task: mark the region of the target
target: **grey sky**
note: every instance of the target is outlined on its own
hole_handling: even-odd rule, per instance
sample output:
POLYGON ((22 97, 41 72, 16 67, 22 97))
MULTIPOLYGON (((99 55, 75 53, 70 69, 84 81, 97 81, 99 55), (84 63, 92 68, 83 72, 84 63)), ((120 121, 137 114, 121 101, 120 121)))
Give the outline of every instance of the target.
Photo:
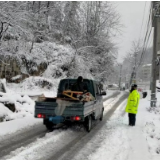
MULTIPOLYGON (((118 47, 119 47, 118 54, 118 61, 121 62, 123 58, 130 49, 132 44, 132 41, 136 40, 138 41, 140 34, 141 27, 143 16, 145 1, 120 1, 118 2, 113 2, 116 7, 117 5, 117 11, 121 16, 121 22, 125 27, 123 28, 123 32, 119 39, 118 39, 115 41, 119 44, 118 47)), ((146 25, 149 15, 150 0, 147 2, 146 3, 145 12, 143 24, 141 34, 141 40, 144 36, 146 31, 146 25)))

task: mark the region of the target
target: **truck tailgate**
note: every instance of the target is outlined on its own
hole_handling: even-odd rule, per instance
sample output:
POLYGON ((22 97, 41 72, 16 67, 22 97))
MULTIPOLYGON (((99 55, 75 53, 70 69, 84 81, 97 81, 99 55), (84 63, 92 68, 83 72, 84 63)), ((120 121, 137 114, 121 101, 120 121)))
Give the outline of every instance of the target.
MULTIPOLYGON (((84 116, 88 114, 94 110, 94 103, 93 101, 91 102, 86 102, 84 105, 83 102, 78 102, 70 104, 72 105, 66 106, 66 107, 62 115, 62 116, 66 117, 69 116, 73 116, 77 115, 80 116, 84 116)), ((51 116, 56 116, 55 113, 55 108, 56 108, 58 104, 55 102, 36 102, 35 107, 35 116, 36 118, 39 113, 44 114, 46 118, 50 117, 51 116)))

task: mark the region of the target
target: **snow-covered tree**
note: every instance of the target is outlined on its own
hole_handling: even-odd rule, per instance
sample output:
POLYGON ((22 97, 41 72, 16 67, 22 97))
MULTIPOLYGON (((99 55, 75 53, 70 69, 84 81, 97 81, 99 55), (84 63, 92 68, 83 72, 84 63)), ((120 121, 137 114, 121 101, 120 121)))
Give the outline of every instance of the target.
POLYGON ((101 81, 106 81, 113 71, 114 62, 116 61, 116 49, 115 45, 112 41, 112 37, 116 36, 116 32, 119 28, 119 17, 111 3, 112 2, 70 2, 32 1, 27 2, 0 2, 0 54, 8 53, 15 56, 20 65, 21 72, 29 75, 41 75, 51 72, 48 76, 52 75, 54 78, 62 76, 63 77, 75 77, 79 74, 83 76, 96 78, 101 81), (63 51, 65 54, 61 55, 63 51))

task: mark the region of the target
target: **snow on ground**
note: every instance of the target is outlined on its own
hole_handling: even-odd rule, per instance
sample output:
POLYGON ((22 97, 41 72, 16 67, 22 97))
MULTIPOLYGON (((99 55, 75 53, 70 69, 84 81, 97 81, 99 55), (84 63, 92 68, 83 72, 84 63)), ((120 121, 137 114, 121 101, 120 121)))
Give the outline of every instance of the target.
POLYGON ((37 86, 35 90, 35 87, 31 88, 27 87, 32 83, 28 83, 29 80, 23 84, 14 84, 16 83, 7 84, 6 89, 7 87, 7 93, 4 93, 0 92, 0 102, 4 102, 2 103, 0 103, 0 140, 3 136, 8 135, 22 130, 25 128, 39 124, 42 124, 42 120, 41 120, 34 118, 34 110, 35 102, 28 96, 35 96, 43 94, 48 97, 53 97, 56 95, 55 91, 50 90, 48 89, 44 89, 37 86), (3 103, 8 103, 8 102, 15 105, 16 110, 17 111, 13 112, 6 107, 3 103))
MULTIPOLYGON (((18 131, 33 125, 37 124, 42 123, 42 120, 36 119, 34 117, 34 108, 35 102, 28 96, 35 96, 43 94, 47 97, 55 97, 56 95, 56 91, 54 90, 50 90, 45 88, 37 87, 39 86, 34 86, 33 81, 33 77, 31 77, 23 83, 19 84, 11 83, 7 84, 7 93, 3 93, 1 92, 2 97, 0 97, 0 101, 3 102, 7 101, 11 103, 14 103, 16 108, 16 112, 13 112, 6 107, 1 103, 0 104, 0 129, 1 127, 0 133, 0 137, 1 137, 7 134, 11 134, 18 131)), ((111 90, 107 96, 108 96, 115 92, 112 92, 111 90)), ((47 78, 46 81, 49 81, 47 78)))
MULTIPOLYGON (((154 109, 149 110, 150 103, 149 98, 150 100, 150 93, 148 92, 149 93, 146 99, 140 99, 139 110, 137 115, 137 119, 136 126, 132 127, 128 125, 128 115, 123 116, 124 110, 126 105, 126 101, 123 102, 116 111, 110 120, 111 121, 108 121, 106 125, 100 133, 104 133, 98 138, 103 138, 103 139, 102 143, 98 145, 96 152, 90 154, 88 158, 90 160, 95 160, 99 159, 104 160, 117 160, 159 160, 160 158, 160 125, 159 127, 160 119, 160 106, 154 109)), ((160 93, 157 94, 158 100, 158 106, 160 102, 160 93)), ((79 155, 81 154, 80 152, 79 155)))
POLYGON ((100 130, 99 131, 91 141, 85 145, 85 146, 77 155, 74 159, 75 160, 84 159, 84 155, 87 156, 85 159, 92 160, 128 160, 127 157, 128 150, 129 146, 128 142, 128 138, 126 135, 128 129, 129 129, 126 123, 125 121, 124 123, 123 117, 120 116, 124 110, 124 106, 126 105, 126 99, 118 108, 110 120, 106 122, 105 126, 100 130), (87 154, 90 153, 89 155, 87 154))
MULTIPOLYGON (((107 101, 103 102, 104 108, 104 113, 105 115, 107 111, 112 108, 113 104, 125 93, 125 91, 121 91, 120 94, 119 93, 116 97, 108 99, 107 101)), ((109 96, 113 94, 115 92, 110 92, 111 94, 109 96)), ((107 97, 107 96, 106 95, 106 97, 107 97)))
POLYGON ((45 137, 37 139, 35 144, 35 142, 34 142, 30 144, 25 147, 22 147, 12 152, 11 153, 10 155, 5 157, 3 160, 38 160, 43 158, 46 154, 45 159, 49 158, 47 157, 52 154, 55 153, 61 148, 66 145, 76 137, 80 134, 78 133, 74 133, 76 132, 69 129, 67 130, 55 130, 54 132, 48 133, 45 136, 45 137))
MULTIPOLYGON (((33 115, 34 111, 34 107, 35 103, 32 99, 25 94, 23 95, 18 94, 13 91, 9 91, 11 92, 5 93, 0 92, 0 99, 1 113, 0 117, 2 118, 3 116, 3 121, 14 120, 14 119, 26 117, 28 115, 33 115), (7 107, 3 105, 3 103, 6 104, 13 104, 11 105, 16 107, 15 108, 15 112, 12 112, 13 110, 12 111, 7 108, 7 107)), ((11 107, 13 108, 15 107, 11 107)))
POLYGON ((8 83, 7 86, 10 90, 15 92, 21 95, 23 95, 25 94, 29 96, 38 96, 43 94, 48 97, 54 97, 56 96, 57 88, 59 81, 59 79, 51 80, 47 78, 39 77, 30 77, 26 79, 23 82, 18 84, 14 83, 8 83))
POLYGON ((155 160, 157 156, 158 156, 160 160, 160 124, 159 126, 160 122, 160 92, 157 92, 157 107, 153 108, 150 107, 150 104, 146 104, 147 108, 145 112, 146 112, 145 116, 146 120, 145 126, 143 130, 143 131, 145 134, 146 139, 148 144, 148 148, 153 158, 154 156, 155 160))
MULTIPOLYGON (((68 129, 69 130, 64 130, 58 129, 60 130, 55 130, 54 132, 48 133, 45 136, 45 137, 38 139, 34 142, 30 144, 25 147, 22 147, 12 152, 9 156, 5 157, 5 159, 10 160, 30 160, 34 159, 35 160, 39 159, 44 155, 47 153, 46 158, 47 160, 47 155, 51 154, 55 152, 56 153, 59 149, 65 145, 66 145, 80 134, 84 131, 83 130, 79 130, 79 131, 68 129), (52 144, 58 144, 56 147, 52 144)), ((105 101, 105 107, 109 106, 109 108, 111 108, 111 104, 112 106, 114 102, 115 104, 115 100, 110 103, 108 99, 107 104, 105 101)), ((120 99, 118 98, 124 93, 122 93, 116 97, 116 100, 120 99)), ((6 132, 3 132, 3 136, 5 133, 6 132)), ((29 121, 32 122, 33 119, 29 121)), ((11 121, 12 123, 16 121, 11 121)), ((39 123, 38 121, 35 123, 39 123)), ((17 124, 20 122, 16 122, 17 124)), ((25 124, 28 125, 29 123, 25 124)), ((23 122, 22 123, 23 125, 23 122)), ((8 131, 9 133, 9 130, 8 131)))
POLYGON ((29 115, 31 116, 25 116, 27 117, 17 119, 10 121, 8 121, 0 123, 0 140, 7 136, 12 135, 14 133, 19 132, 17 131, 22 131, 23 129, 31 127, 38 124, 42 124, 42 122, 43 124, 42 119, 37 119, 32 116, 34 115, 29 115))
MULTIPOLYGON (((159 160, 160 158, 160 96, 160 91, 157 95, 158 100, 157 107, 153 109, 149 107, 150 105, 150 91, 148 95, 145 99, 140 99, 139 110, 137 115, 136 126, 132 127, 128 125, 128 115, 124 113, 125 108, 126 104, 126 100, 118 107, 114 114, 111 118, 106 124, 98 133, 95 137, 92 142, 87 143, 83 149, 76 155, 75 160, 83 159, 94 160, 100 159, 101 160, 159 160), (83 156, 87 155, 87 157, 83 156)), ((57 145, 57 149, 66 144, 75 136, 74 131, 69 130, 65 131, 58 130, 51 133, 47 133, 45 137, 39 139, 35 142, 29 145, 24 148, 20 148, 12 153, 12 159, 10 156, 10 160, 21 160, 36 159, 40 158, 40 154, 46 154, 46 150, 43 149, 47 146, 47 153, 52 151, 54 149, 53 145, 49 145, 51 141, 55 144, 55 143, 62 142, 57 145), (64 136, 68 141, 63 141, 64 136)), ((3 128, 0 132, 0 137, 6 134, 11 133, 24 128, 29 125, 33 125, 38 123, 42 123, 39 119, 35 119, 31 114, 30 116, 12 121, 0 123, 0 128, 3 128)), ((110 99, 104 103, 105 109, 105 113, 110 109, 114 100, 110 99)), ((4 107, 1 104, 0 107, 4 107)))
MULTIPOLYGON (((26 117, 28 115, 33 115, 34 111, 34 107, 35 103, 34 102, 29 96, 36 99, 38 96, 43 94, 47 97, 55 97, 56 95, 56 91, 54 90, 44 88, 38 87, 40 86, 35 86, 35 83, 39 82, 39 80, 43 81, 44 80, 50 83, 50 84, 53 83, 49 80, 44 78, 38 77, 40 78, 30 77, 21 84, 14 84, 16 83, 7 84, 8 93, 1 93, 2 97, 0 97, 0 101, 3 102, 9 102, 15 104, 16 110, 16 112, 12 112, 1 103, 0 104, 1 113, 0 114, 0 118, 3 118, 3 121, 14 120, 14 119, 26 117)), ((108 91, 106 96, 104 97, 107 97, 114 93, 116 91, 108 91)))
POLYGON ((106 96, 103 96, 103 98, 107 98, 108 97, 114 93, 118 91, 119 90, 107 90, 106 92, 106 96))
POLYGON ((0 114, 1 121, 2 121, 2 117, 4 121, 13 120, 18 118, 22 118, 27 116, 28 115, 33 115, 34 111, 35 102, 34 102, 38 97, 39 96, 43 94, 47 97, 55 97, 56 95, 56 87, 58 84, 58 80, 55 80, 54 83, 50 80, 46 78, 38 77, 30 77, 26 79, 21 83, 19 84, 12 83, 8 83, 6 86, 6 82, 4 83, 7 90, 7 93, 4 93, 0 92, 0 102, 7 103, 14 104, 15 106, 16 111, 15 112, 11 112, 1 103, 0 104, 1 113, 0 114))
POLYGON ((0 114, 1 122, 4 118, 4 117, 10 114, 12 114, 12 111, 8 109, 8 108, 3 105, 5 104, 0 103, 0 114))

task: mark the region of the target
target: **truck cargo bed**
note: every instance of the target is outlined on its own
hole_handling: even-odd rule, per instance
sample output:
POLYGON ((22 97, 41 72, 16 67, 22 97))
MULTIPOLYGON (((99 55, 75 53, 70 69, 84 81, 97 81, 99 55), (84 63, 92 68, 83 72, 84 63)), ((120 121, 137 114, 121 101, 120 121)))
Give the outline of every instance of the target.
MULTIPOLYGON (((67 106, 66 107, 62 115, 63 116, 65 117, 70 116, 76 115, 79 116, 84 116, 88 114, 93 111, 94 107, 94 103, 93 101, 91 102, 85 102, 85 103, 77 101, 77 102, 72 103, 71 105, 67 106)), ((44 114, 46 118, 50 117, 51 116, 56 116, 55 112, 55 108, 58 107, 58 103, 57 105, 56 101, 50 102, 46 102, 42 101, 44 102, 36 102, 35 109, 35 116, 36 118, 39 113, 44 114)))

